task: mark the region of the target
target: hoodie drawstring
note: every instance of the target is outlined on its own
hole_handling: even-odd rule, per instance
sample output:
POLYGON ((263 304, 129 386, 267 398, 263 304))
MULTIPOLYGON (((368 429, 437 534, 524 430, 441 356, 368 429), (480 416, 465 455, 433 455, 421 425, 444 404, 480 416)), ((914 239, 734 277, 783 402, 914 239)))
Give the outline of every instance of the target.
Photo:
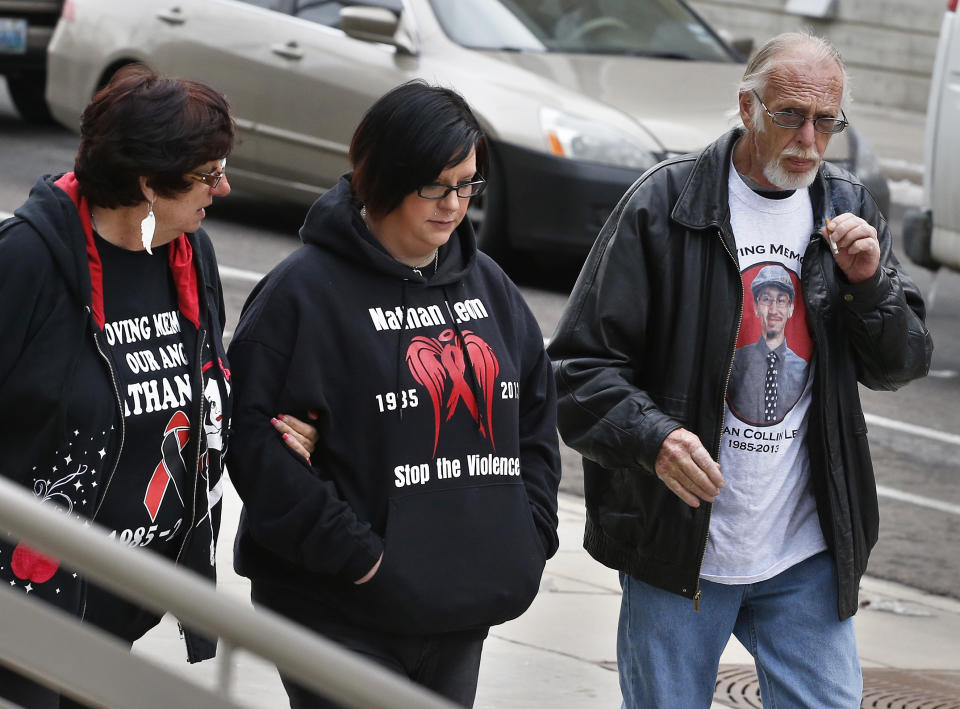
MULTIPOLYGON (((406 362, 403 350, 403 342, 407 321, 406 311, 407 297, 407 282, 404 278, 401 282, 401 326, 398 332, 397 341, 397 362, 394 391, 398 395, 400 394, 401 380, 401 371, 406 362)), ((403 418, 403 406, 397 406, 400 421, 402 422, 403 418)))
POLYGON ((80 354, 87 331, 88 323, 92 317, 90 310, 84 307, 83 315, 80 319, 77 346, 73 349, 74 354, 68 369, 64 374, 59 397, 60 406, 57 415, 56 430, 59 437, 57 446, 61 445, 59 441, 67 440, 66 424, 67 420, 67 402, 70 398, 68 392, 74 385, 75 373, 79 365, 80 354))

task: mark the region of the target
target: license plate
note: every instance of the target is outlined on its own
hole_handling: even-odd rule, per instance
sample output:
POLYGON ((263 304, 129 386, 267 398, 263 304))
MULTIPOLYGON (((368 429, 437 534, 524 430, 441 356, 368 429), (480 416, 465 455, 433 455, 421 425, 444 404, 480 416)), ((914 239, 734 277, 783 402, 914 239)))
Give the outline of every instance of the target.
POLYGON ((0 53, 13 54, 25 54, 27 49, 27 41, 28 27, 26 19, 0 18, 0 53))

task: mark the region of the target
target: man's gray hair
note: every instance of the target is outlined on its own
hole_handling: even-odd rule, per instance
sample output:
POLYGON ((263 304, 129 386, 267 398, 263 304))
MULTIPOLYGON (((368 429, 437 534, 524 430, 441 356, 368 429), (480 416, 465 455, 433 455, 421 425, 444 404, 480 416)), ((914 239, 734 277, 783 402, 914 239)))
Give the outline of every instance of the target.
MULTIPOLYGON (((776 69, 786 63, 797 61, 811 62, 815 64, 834 62, 841 70, 843 87, 841 99, 841 107, 846 108, 850 100, 850 81, 845 64, 838 49, 824 38, 805 32, 786 32, 771 38, 758 49, 749 62, 739 86, 739 93, 756 91, 760 95, 764 94, 772 74, 776 69), (797 57, 789 56, 802 49, 802 56, 797 57)), ((758 101, 752 100, 751 117, 754 131, 762 132, 764 126, 762 109, 758 101)))

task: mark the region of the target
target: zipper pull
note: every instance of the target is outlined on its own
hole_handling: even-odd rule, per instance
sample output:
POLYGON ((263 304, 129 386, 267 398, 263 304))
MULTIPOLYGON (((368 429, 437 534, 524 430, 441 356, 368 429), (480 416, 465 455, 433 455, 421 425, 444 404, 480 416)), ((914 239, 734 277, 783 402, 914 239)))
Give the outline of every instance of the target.
POLYGON ((699 613, 700 609, 700 603, 701 591, 702 590, 698 589, 695 594, 693 599, 694 603, 694 610, 699 613))

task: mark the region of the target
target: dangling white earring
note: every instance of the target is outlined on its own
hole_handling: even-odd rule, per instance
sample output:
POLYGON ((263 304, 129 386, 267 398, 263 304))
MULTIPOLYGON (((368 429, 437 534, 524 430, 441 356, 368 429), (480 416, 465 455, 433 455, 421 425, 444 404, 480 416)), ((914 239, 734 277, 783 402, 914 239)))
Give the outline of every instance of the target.
POLYGON ((156 226, 156 219, 153 212, 152 203, 149 203, 148 215, 141 221, 140 230, 141 228, 141 238, 143 246, 148 254, 152 255, 151 245, 155 234, 156 226))

